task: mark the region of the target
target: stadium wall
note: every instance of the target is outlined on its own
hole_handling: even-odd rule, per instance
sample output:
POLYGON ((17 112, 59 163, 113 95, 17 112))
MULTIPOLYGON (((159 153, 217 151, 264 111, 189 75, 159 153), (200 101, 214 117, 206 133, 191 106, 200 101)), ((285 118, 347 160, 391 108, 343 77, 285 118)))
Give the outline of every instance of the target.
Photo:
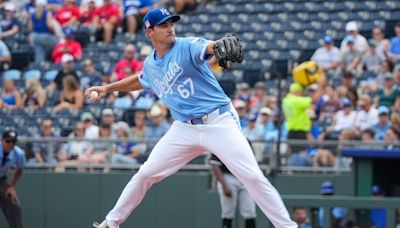
MULTIPOLYGON (((113 206, 126 183, 131 178, 132 174, 127 172, 102 174, 86 173, 56 173, 44 171, 26 171, 17 187, 21 202, 25 228, 90 228, 93 221, 101 221, 104 217, 106 212, 113 206)), ((220 209, 217 193, 211 189, 211 177, 209 172, 181 172, 154 186, 150 191, 141 205, 122 227, 155 228, 210 228, 219 227, 220 221, 219 217, 220 209)), ((342 174, 304 174, 278 175, 269 178, 282 194, 318 195, 321 182, 329 180, 334 182, 336 191, 339 195, 352 195, 354 191, 354 181, 351 173, 342 174)), ((257 225, 261 227, 270 227, 265 217, 258 211, 257 225)), ((0 227, 7 227, 4 216, 0 213, 0 227)), ((236 228, 242 228, 242 221, 238 219, 237 224, 236 228)))

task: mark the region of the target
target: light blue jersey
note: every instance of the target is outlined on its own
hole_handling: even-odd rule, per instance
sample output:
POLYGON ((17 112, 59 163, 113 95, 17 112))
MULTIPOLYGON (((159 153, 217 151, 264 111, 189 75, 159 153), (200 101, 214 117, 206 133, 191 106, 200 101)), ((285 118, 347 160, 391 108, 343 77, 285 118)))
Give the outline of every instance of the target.
POLYGON ((139 77, 139 81, 144 88, 153 90, 162 101, 169 106, 173 120, 185 121, 204 116, 222 106, 229 104, 230 100, 226 95, 218 83, 211 70, 207 62, 206 50, 207 45, 210 41, 204 39, 191 37, 189 38, 181 38, 177 37, 173 47, 162 57, 158 57, 154 51, 148 56, 144 63, 144 67, 139 77))

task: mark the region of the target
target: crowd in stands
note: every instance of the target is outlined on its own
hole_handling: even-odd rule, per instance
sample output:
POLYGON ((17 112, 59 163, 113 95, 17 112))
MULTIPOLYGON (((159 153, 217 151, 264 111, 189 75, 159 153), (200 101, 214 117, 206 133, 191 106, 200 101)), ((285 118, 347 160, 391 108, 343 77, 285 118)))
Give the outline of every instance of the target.
MULTIPOLYGON (((34 55, 32 66, 44 67, 47 63, 58 65, 59 69, 48 72, 41 78, 48 78, 48 83, 43 83, 34 69, 24 73, 24 79, 15 80, 13 72, 4 71, 0 98, 2 112, 14 112, 32 110, 39 112, 44 109, 53 115, 41 119, 40 130, 31 132, 27 136, 56 138, 62 136, 75 138, 65 144, 55 144, 50 148, 46 142, 37 142, 32 148, 31 163, 51 162, 83 162, 104 163, 109 159, 114 163, 134 164, 143 162, 155 143, 167 130, 171 121, 168 110, 150 91, 143 91, 128 93, 116 92, 106 97, 97 104, 90 104, 84 101, 83 91, 91 86, 102 85, 122 79, 141 70, 144 59, 153 52, 149 45, 136 46, 127 41, 123 47, 123 52, 112 65, 101 67, 85 52, 85 43, 81 37, 90 37, 90 42, 100 44, 99 48, 104 50, 113 45, 113 39, 120 29, 126 34, 127 40, 135 37, 135 33, 142 32, 142 17, 151 7, 159 6, 174 7, 176 13, 183 13, 194 8, 197 3, 193 0, 158 1, 70 0, 33 0, 25 4, 18 1, 1 1, 0 34, 0 68, 6 70, 12 61, 7 41, 27 27, 29 34, 26 41, 33 47, 34 55), (59 121, 53 117, 73 114, 76 118, 62 120, 71 130, 66 133, 59 128, 59 121), (136 109, 130 119, 122 119, 119 110, 136 109), (118 139, 118 143, 92 143, 86 139, 118 139), (49 148, 57 152, 54 158, 48 156, 49 148), (111 158, 106 151, 113 151, 111 158), (89 109, 101 105, 101 109, 89 109), (26 83, 24 89, 20 82, 26 83)), ((400 23, 394 26, 396 36, 385 38, 383 28, 375 27, 371 32, 371 40, 360 34, 358 22, 350 21, 345 27, 346 34, 339 47, 335 47, 335 39, 328 35, 320 37, 322 46, 316 50, 310 59, 324 69, 325 75, 318 82, 306 88, 293 84, 281 98, 291 97, 302 101, 300 125, 306 128, 297 129, 284 110, 280 110, 279 99, 275 95, 269 93, 268 82, 260 81, 251 86, 245 82, 236 83, 236 91, 232 98, 233 104, 237 110, 244 133, 249 140, 262 140, 273 142, 297 139, 309 140, 307 145, 283 147, 290 155, 287 164, 297 166, 332 166, 343 164, 336 156, 336 148, 317 146, 318 142, 328 140, 359 140, 363 142, 386 142, 386 149, 398 149, 396 143, 400 134, 400 98, 398 89, 400 81, 400 23)), ((264 148, 264 159, 268 159, 269 152, 273 147, 268 143, 264 148)), ((222 70, 214 65, 215 60, 211 65, 217 76, 222 70)))

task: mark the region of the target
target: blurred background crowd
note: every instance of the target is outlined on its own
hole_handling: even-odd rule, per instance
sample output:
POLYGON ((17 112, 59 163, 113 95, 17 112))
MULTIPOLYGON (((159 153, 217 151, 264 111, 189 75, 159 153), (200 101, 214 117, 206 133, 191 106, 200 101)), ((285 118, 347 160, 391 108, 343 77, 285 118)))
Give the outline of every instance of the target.
POLYGON ((32 137, 43 141, 27 144, 26 149, 29 162, 98 163, 134 164, 143 162, 156 142, 167 130, 172 121, 167 107, 150 91, 110 94, 98 103, 87 103, 83 96, 84 90, 91 86, 107 84, 141 71, 144 59, 153 51, 143 32, 142 18, 149 9, 160 6, 166 7, 178 14, 187 14, 176 26, 178 36, 204 36, 209 39, 216 39, 228 31, 238 33, 246 49, 245 62, 229 71, 222 71, 211 58, 210 64, 222 87, 230 97, 239 114, 243 132, 253 144, 259 162, 268 162, 277 142, 282 142, 279 152, 286 156, 280 162, 292 166, 349 167, 349 161, 338 157, 338 147, 347 141, 358 141, 365 145, 388 149, 399 149, 397 143, 400 133, 400 23, 396 23, 395 17, 400 5, 396 1, 358 5, 342 2, 335 5, 315 3, 314 7, 306 4, 304 12, 292 15, 299 20, 312 20, 311 27, 293 22, 287 22, 291 29, 285 30, 284 17, 290 15, 291 4, 278 3, 274 5, 265 2, 260 10, 243 1, 243 7, 216 1, 172 0, 140 0, 136 1, 120 0, 33 0, 29 1, 0 1, 0 66, 2 71, 0 99, 0 128, 14 127, 21 136, 32 137), (292 80, 291 70, 299 64, 310 60, 314 61, 325 73, 314 83, 302 84, 292 80), (71 137, 70 141, 62 143, 49 143, 49 139, 56 139, 62 137, 71 137), (365 15, 359 10, 369 6, 370 14, 365 15), (393 13, 389 17, 380 12, 383 8, 393 13), (317 10, 321 10, 316 19, 310 16, 317 10), (339 12, 346 8, 352 9, 346 15, 339 12), (301 140, 287 145, 288 140, 301 140), (103 143, 93 143, 97 139, 102 139, 103 143), (333 142, 333 144, 323 145, 320 142, 333 142), (287 10, 278 14, 280 7, 287 10), (278 73, 282 76, 280 81, 276 77, 278 73))

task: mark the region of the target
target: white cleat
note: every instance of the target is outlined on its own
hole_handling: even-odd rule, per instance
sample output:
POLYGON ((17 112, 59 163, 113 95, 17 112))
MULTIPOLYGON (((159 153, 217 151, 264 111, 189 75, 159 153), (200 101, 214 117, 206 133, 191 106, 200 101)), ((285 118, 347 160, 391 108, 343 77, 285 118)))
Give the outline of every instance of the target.
POLYGON ((93 223, 93 227, 96 228, 109 228, 109 227, 106 220, 105 220, 100 224, 96 222, 93 223))

